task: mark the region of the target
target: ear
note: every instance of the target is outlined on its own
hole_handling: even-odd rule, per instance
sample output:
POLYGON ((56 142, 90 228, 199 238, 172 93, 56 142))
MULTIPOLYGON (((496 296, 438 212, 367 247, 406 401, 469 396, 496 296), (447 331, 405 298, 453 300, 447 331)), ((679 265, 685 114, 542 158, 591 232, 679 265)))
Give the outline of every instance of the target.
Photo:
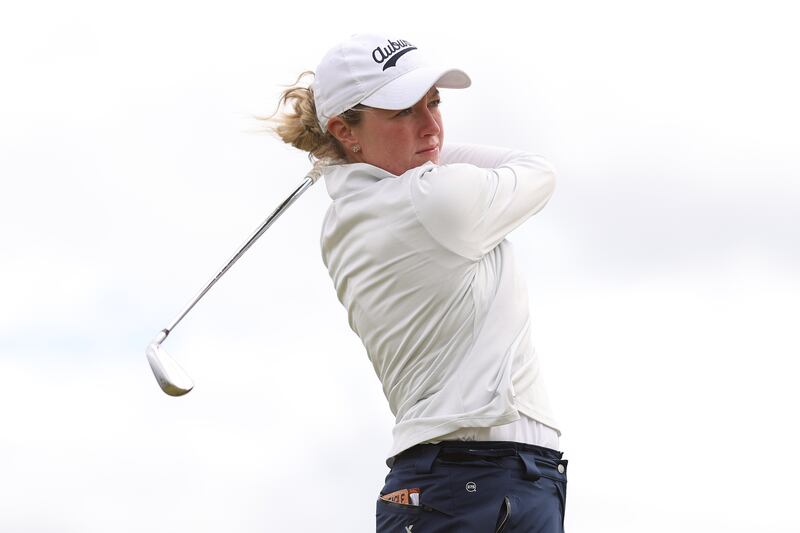
POLYGON ((337 116, 330 119, 328 123, 327 129, 344 147, 346 152, 350 151, 353 145, 358 144, 358 139, 351 126, 344 122, 340 117, 337 116))

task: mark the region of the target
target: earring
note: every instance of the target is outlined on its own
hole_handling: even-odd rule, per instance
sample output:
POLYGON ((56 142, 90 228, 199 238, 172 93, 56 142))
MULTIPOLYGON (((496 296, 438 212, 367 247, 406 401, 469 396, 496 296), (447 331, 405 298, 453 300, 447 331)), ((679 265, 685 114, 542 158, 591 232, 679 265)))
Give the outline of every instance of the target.
POLYGON ((360 151, 361 149, 360 145, 356 144, 352 146, 352 152, 356 153, 360 151))

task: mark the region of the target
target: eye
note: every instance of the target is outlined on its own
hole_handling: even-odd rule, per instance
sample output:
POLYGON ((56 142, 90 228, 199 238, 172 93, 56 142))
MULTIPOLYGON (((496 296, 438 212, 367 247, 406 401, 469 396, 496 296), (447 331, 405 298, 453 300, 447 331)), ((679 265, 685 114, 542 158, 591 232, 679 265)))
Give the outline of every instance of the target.
POLYGON ((441 98, 436 98, 429 103, 429 106, 434 107, 439 107, 441 103, 441 98))
POLYGON ((393 116, 398 117, 409 115, 410 115, 412 111, 412 108, 408 108, 400 111, 393 116))

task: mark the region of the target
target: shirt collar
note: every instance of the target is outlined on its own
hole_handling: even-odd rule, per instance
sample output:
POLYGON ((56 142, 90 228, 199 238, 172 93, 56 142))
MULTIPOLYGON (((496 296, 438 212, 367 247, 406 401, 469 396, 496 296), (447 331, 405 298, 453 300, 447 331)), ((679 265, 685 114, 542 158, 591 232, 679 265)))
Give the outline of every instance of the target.
MULTIPOLYGON (((367 163, 352 163, 348 164, 335 164, 323 168, 323 173, 327 190, 330 197, 335 200, 364 189, 384 179, 400 177, 375 166, 367 163)), ((428 161, 422 167, 430 166, 434 164, 428 161)), ((415 170, 411 168, 406 174, 415 170)))

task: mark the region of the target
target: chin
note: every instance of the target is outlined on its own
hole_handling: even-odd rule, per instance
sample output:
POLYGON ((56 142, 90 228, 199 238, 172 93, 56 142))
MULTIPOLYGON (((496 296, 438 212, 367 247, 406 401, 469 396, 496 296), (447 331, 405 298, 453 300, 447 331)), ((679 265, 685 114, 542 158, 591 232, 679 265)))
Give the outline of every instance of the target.
POLYGON ((437 150, 433 152, 426 154, 418 154, 416 160, 418 162, 417 167, 427 162, 431 162, 438 165, 439 163, 439 151, 437 150))

